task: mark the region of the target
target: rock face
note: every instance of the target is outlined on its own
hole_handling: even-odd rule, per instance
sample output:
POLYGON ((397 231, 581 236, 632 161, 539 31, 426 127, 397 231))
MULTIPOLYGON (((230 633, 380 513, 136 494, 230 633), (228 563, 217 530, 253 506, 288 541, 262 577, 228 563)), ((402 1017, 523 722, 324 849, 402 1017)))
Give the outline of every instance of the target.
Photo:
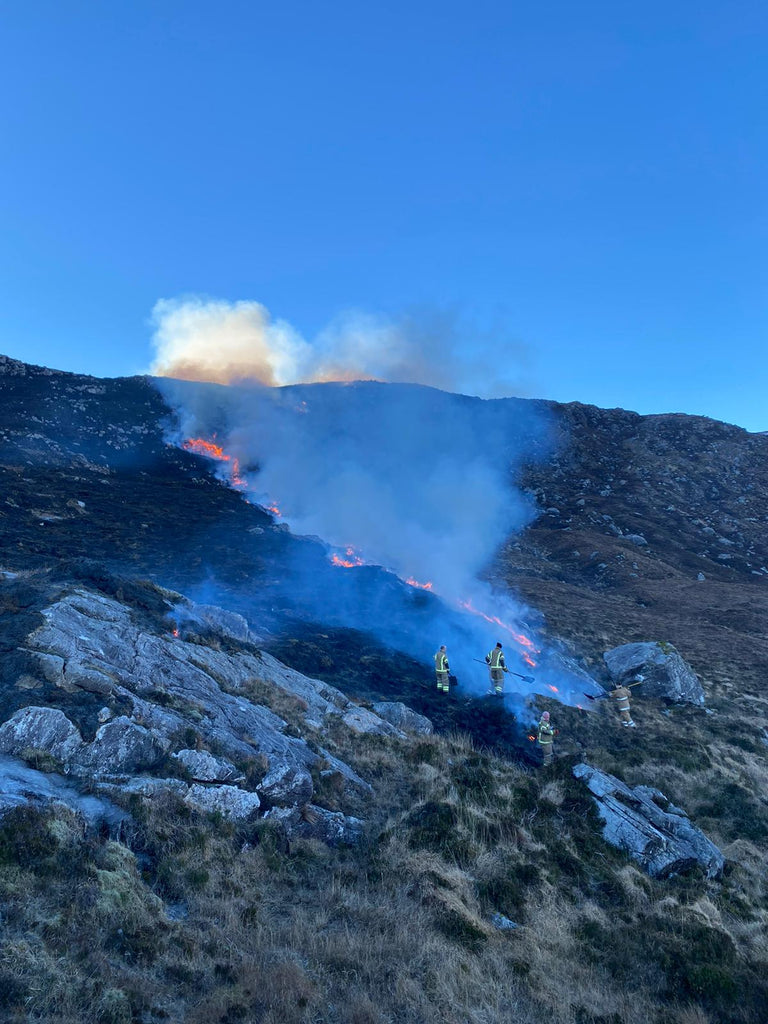
POLYGON ((243 781, 244 776, 227 760, 215 757, 207 751, 199 751, 188 749, 183 749, 172 755, 172 759, 186 769, 195 782, 224 782, 243 781))
POLYGON ((260 804, 258 794, 251 792, 247 792, 232 786, 224 785, 209 787, 199 784, 193 784, 184 797, 185 802, 201 810, 208 812, 217 812, 226 817, 238 819, 246 818, 258 811, 260 804))
POLYGON ((400 702, 379 702, 372 705, 373 711, 400 731, 417 735, 430 735, 433 731, 433 725, 429 718, 415 712, 404 704, 400 702))
POLYGON ((60 710, 44 707, 31 706, 18 711, 0 727, 0 752, 8 754, 20 754, 26 750, 45 751, 66 765, 81 749, 84 744, 78 730, 60 710))
POLYGON ((653 877, 664 878, 684 872, 699 864, 710 878, 718 877, 724 868, 724 858, 720 850, 693 825, 683 811, 671 804, 659 790, 642 786, 630 788, 619 780, 585 763, 574 766, 573 775, 585 782, 596 801, 598 812, 604 823, 603 835, 607 842, 625 851, 653 877))
POLYGON ((642 642, 622 645, 605 653, 604 658, 611 677, 618 682, 625 682, 635 675, 641 675, 645 678, 639 691, 641 695, 663 698, 678 703, 690 703, 702 706, 705 702, 704 692, 696 674, 673 645, 662 642, 642 642))
POLYGON ((301 811, 296 808, 273 808, 264 815, 266 819, 279 823, 284 829, 288 839, 299 838, 311 838, 332 846, 343 845, 353 845, 361 840, 364 822, 355 817, 347 816, 340 812, 333 812, 311 805, 301 811))
MULTIPOLYGON (((210 606, 195 605, 168 591, 160 593, 160 611, 150 620, 126 603, 83 587, 65 592, 43 609, 20 649, 33 667, 25 685, 59 691, 66 710, 36 705, 19 708, 0 727, 0 754, 16 755, 34 762, 44 755, 58 763, 62 774, 89 780, 97 792, 109 797, 175 795, 197 810, 242 819, 267 810, 289 837, 309 837, 333 844, 357 842, 362 832, 361 820, 311 805, 314 791, 312 771, 342 776, 346 789, 368 797, 372 788, 345 763, 316 742, 328 722, 358 734, 370 733, 405 740, 405 732, 431 732, 431 723, 401 704, 382 703, 381 715, 352 703, 343 693, 324 683, 299 674, 253 646, 255 637, 244 618, 210 606), (291 711, 291 726, 268 705, 291 711), (311 746, 302 737, 302 722, 314 732, 311 746), (254 785, 253 774, 261 763, 261 781, 254 785), (185 777, 165 778, 174 767, 185 777)), ((52 785, 65 786, 63 775, 51 775, 52 785)))
POLYGON ((310 773, 304 769, 298 768, 292 765, 277 765, 261 781, 256 788, 259 793, 272 804, 287 806, 302 806, 310 802, 313 794, 313 782, 310 773))

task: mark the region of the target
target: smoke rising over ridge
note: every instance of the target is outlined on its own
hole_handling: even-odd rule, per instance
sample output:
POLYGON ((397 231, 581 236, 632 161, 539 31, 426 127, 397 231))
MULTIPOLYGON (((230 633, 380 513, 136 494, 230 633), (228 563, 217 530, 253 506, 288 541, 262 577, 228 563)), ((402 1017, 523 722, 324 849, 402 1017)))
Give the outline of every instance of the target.
POLYGON ((273 318, 266 306, 254 301, 231 302, 194 296, 181 299, 157 301, 152 314, 156 355, 150 371, 157 376, 225 384, 252 382, 271 386, 330 381, 374 380, 431 385, 442 389, 491 397, 520 393, 527 365, 527 350, 500 324, 485 330, 466 324, 454 312, 417 312, 395 319, 353 310, 338 316, 310 342, 286 320, 273 318))
MULTIPOLYGON (((428 662, 439 643, 448 643, 454 669, 469 692, 485 692, 488 673, 472 659, 482 658, 498 639, 504 642, 510 669, 528 674, 536 643, 527 648, 513 638, 528 633, 527 611, 507 593, 498 593, 480 579, 500 544, 528 522, 535 512, 533 502, 514 485, 521 463, 544 455, 550 448, 548 419, 539 405, 514 399, 483 401, 416 386, 366 382, 273 388, 260 386, 223 387, 166 380, 157 383, 179 417, 178 443, 185 438, 213 438, 237 462, 250 499, 277 512, 294 534, 319 537, 328 546, 320 567, 311 552, 286 569, 284 596, 302 619, 343 625, 372 633, 387 644, 428 662)), ((561 664, 547 671, 547 685, 571 686, 561 664)), ((508 688, 528 697, 532 686, 511 681, 508 688)))

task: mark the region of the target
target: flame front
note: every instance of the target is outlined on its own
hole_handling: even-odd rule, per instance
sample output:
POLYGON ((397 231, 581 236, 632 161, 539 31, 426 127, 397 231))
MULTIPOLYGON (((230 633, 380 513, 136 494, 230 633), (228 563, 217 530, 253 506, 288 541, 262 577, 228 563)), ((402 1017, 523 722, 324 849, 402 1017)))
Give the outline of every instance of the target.
POLYGON ((538 654, 539 650, 535 646, 532 640, 523 634, 517 632, 510 626, 497 617, 487 615, 473 606, 471 600, 458 602, 460 607, 473 614, 481 617, 490 623, 498 626, 510 634, 517 644, 524 648, 520 653, 522 658, 529 667, 536 668, 536 662, 528 651, 538 654))
POLYGON ((408 577, 405 581, 407 584, 415 588, 432 591, 433 585, 432 580, 424 583, 418 581, 412 577, 408 577))
POLYGON ((365 564, 363 559, 358 554, 353 547, 347 547, 345 551, 346 558, 340 555, 335 553, 330 558, 332 564, 340 567, 351 568, 357 567, 365 564))
POLYGON ((185 450, 216 461, 231 463, 229 474, 230 485, 241 490, 247 489, 247 481, 241 474, 239 460, 225 452, 222 446, 215 444, 216 437, 214 433, 212 440, 208 441, 203 438, 194 438, 183 441, 181 447, 185 450))

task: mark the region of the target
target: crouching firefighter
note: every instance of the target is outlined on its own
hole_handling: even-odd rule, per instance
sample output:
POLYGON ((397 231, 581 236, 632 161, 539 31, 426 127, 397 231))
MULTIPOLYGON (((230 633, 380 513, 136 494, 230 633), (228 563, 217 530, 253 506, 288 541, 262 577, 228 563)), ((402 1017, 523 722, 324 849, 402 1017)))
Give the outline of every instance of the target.
POLYGON ((550 712, 544 711, 539 722, 537 740, 543 756, 543 764, 546 766, 552 763, 553 757, 553 743, 556 730, 551 726, 550 719, 550 712))
POLYGON ((437 688, 439 692, 449 694, 450 685, 449 664, 445 645, 441 645, 434 657, 437 688))
POLYGON ((503 675, 508 672, 506 665, 501 643, 497 642, 495 647, 486 655, 485 660, 489 667, 491 687, 490 692, 498 696, 503 696, 503 675))

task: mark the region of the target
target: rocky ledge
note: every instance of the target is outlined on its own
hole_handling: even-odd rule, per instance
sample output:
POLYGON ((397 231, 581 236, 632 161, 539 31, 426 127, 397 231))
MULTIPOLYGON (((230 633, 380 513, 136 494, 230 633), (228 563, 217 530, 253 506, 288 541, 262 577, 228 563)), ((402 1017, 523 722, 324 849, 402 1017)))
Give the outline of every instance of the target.
POLYGON ((595 799, 598 812, 604 823, 603 836, 609 843, 625 851, 654 878, 665 878, 690 870, 698 864, 710 879, 721 876, 725 861, 722 852, 698 829, 692 825, 684 811, 672 804, 660 790, 645 786, 629 787, 616 778, 585 763, 579 763, 573 769, 574 776, 584 781, 595 799))
POLYGON ((373 794, 370 784, 324 745, 332 728, 359 734, 380 734, 404 741, 407 735, 431 732, 431 722, 400 704, 381 703, 373 710, 353 704, 341 691, 295 671, 259 650, 244 618, 210 606, 197 606, 169 592, 161 627, 148 628, 128 605, 87 588, 63 593, 42 611, 42 623, 26 636, 23 649, 30 670, 18 682, 31 701, 14 712, 0 727, 0 754, 15 756, 33 767, 45 766, 59 800, 73 792, 72 779, 86 784, 91 791, 112 799, 133 795, 148 799, 171 792, 196 809, 235 818, 259 815, 272 820, 289 836, 310 836, 332 844, 357 842, 364 822, 358 817, 312 804, 318 782, 333 775, 337 792, 347 793, 356 808, 373 794), (34 694, 52 690, 67 695, 68 707, 96 706, 98 724, 91 736, 74 715, 34 700, 34 694))

